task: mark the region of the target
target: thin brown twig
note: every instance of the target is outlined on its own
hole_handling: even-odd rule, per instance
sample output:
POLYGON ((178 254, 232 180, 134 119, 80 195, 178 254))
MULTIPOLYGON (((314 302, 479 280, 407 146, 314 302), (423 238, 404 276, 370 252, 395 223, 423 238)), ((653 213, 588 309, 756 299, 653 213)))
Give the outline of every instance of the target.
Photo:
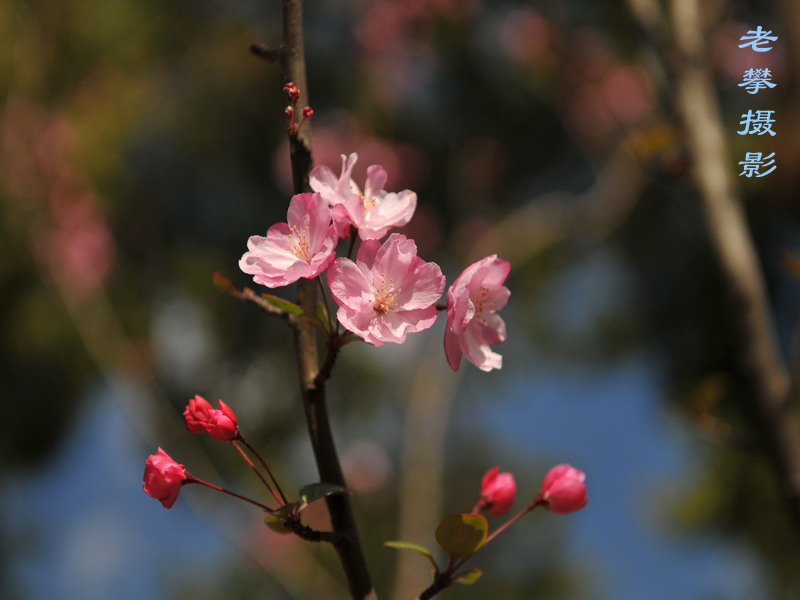
POLYGON ((288 321, 294 325, 295 323, 294 315, 292 315, 272 304, 260 296, 255 292, 248 288, 244 288, 238 295, 239 298, 244 301, 254 305, 271 315, 280 317, 288 321))
POLYGON ((271 48, 259 42, 252 42, 249 47, 249 51, 254 55, 269 61, 275 61, 281 59, 281 57, 283 50, 282 46, 275 48, 271 48))

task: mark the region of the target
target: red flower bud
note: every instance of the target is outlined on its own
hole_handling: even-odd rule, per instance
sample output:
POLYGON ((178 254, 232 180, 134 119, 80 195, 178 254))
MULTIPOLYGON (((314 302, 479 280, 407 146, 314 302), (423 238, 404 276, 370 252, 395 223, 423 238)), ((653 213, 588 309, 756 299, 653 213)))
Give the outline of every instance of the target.
POLYGON ((552 468, 545 477, 537 501, 554 513, 562 514, 576 511, 584 507, 587 501, 586 488, 584 484, 585 476, 583 472, 573 468, 568 464, 562 464, 552 468))
POLYGON ((232 410, 221 400, 219 400, 220 409, 212 411, 207 424, 207 430, 209 434, 217 440, 225 442, 235 440, 238 434, 238 428, 236 416, 232 410))
POLYGON ((503 516, 509 511, 515 500, 516 490, 516 484, 512 474, 508 472, 504 473, 499 473, 499 467, 496 466, 488 471, 484 476, 481 483, 481 498, 478 504, 479 510, 487 510, 490 514, 498 516, 503 516))
POLYGON ((210 404, 205 399, 197 394, 189 403, 183 414, 185 418, 187 432, 188 431, 195 434, 207 432, 207 423, 211 415, 214 410, 210 404))
POLYGON ((169 457, 160 447, 157 454, 151 455, 147 458, 143 481, 144 491, 150 496, 159 500, 165 508, 169 509, 173 506, 178 496, 180 489, 187 477, 184 465, 179 464, 169 457))
POLYGON ((304 106, 302 113, 304 118, 309 119, 313 116, 313 111, 310 107, 306 106, 305 108, 304 106))
POLYGON ((298 99, 300 95, 300 91, 295 84, 290 82, 283 88, 290 102, 295 103, 298 99))

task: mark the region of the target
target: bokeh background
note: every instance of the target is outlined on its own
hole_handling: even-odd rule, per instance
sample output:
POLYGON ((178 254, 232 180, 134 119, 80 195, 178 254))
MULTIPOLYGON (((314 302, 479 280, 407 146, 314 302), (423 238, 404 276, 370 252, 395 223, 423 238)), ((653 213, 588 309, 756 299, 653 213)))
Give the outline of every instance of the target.
MULTIPOLYGON (((371 163, 387 167, 390 190, 414 189, 420 203, 404 233, 415 238, 422 258, 439 263, 451 283, 470 262, 495 252, 512 263, 503 370, 485 374, 464 361, 457 375, 448 369, 442 348, 444 320, 400 346, 347 345, 328 387, 334 426, 379 597, 414 598, 430 581, 426 562, 381 545, 398 538, 430 545, 440 517, 472 509, 482 474, 495 464, 516 474, 521 505, 533 498, 548 467, 566 461, 588 473, 589 505, 570 517, 534 512, 472 561, 486 573, 475 586, 450 589, 441 597, 523 599, 786 599, 800 597, 800 550, 733 367, 735 353, 670 74, 676 56, 669 37, 652 39, 642 19, 670 8, 656 1, 308 0, 305 33, 315 162, 339 171, 342 153, 358 152, 357 182, 371 163)), ((170 512, 140 490, 144 459, 160 446, 197 475, 245 493, 260 494, 258 483, 227 446, 183 432, 181 412, 194 393, 232 405, 250 442, 262 449, 288 490, 317 480, 297 390, 292 344, 286 326, 215 290, 210 278, 219 270, 240 286, 253 285, 237 266, 248 239, 284 218, 291 191, 280 67, 247 53, 249 42, 280 43, 280 3, 251 0, 1 0, 0 5, 0 399, 0 597, 13 600, 346 598, 334 552, 270 533, 252 509, 202 489, 186 488, 170 512)), ((707 63, 720 103, 732 170, 748 151, 776 152, 777 170, 765 178, 737 181, 761 261, 785 361, 797 364, 800 302, 800 144, 800 20, 793 0, 758 2, 712 0, 701 4, 707 63), (775 137, 736 135, 747 109, 776 110, 775 137), (745 68, 770 67, 777 88, 750 95, 738 86, 745 68), (780 37, 769 53, 738 49, 739 37, 759 24, 780 37)), ((320 510, 308 518, 324 528, 320 510)))

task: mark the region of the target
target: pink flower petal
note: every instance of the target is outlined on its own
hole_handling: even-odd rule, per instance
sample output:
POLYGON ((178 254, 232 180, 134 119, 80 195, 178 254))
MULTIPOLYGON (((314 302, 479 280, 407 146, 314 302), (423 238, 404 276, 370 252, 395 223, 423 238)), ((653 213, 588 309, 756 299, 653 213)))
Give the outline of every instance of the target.
POLYGON ((455 356, 461 353, 470 361, 484 371, 502 368, 502 357, 490 350, 490 346, 504 341, 506 337, 505 322, 495 313, 507 303, 510 292, 503 284, 510 270, 510 264, 494 255, 470 265, 463 272, 447 292, 447 306, 448 324, 445 336, 445 352, 449 365, 456 371, 461 360, 455 356))
POLYGON ((356 264, 345 258, 336 259, 328 272, 328 279, 333 298, 339 307, 337 318, 345 328, 359 335, 367 342, 378 345, 388 342, 402 343, 408 334, 426 329, 433 325, 437 316, 436 302, 444 290, 445 281, 438 266, 418 259, 414 242, 399 234, 394 234, 382 245, 376 240, 364 241, 359 250, 356 264))
POLYGON ((291 199, 287 217, 288 223, 281 223, 271 226, 266 237, 252 236, 248 241, 248 252, 243 255, 239 265, 243 272, 253 275, 256 283, 270 287, 278 287, 287 285, 301 278, 314 278, 326 269, 335 258, 335 249, 338 238, 335 227, 331 223, 330 211, 321 194, 298 194, 291 199))

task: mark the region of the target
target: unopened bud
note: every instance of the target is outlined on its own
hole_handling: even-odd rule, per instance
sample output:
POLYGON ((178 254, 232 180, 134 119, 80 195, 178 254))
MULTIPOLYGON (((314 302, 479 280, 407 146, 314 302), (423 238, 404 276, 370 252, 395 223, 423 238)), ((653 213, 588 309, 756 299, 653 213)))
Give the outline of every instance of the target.
POLYGON ((310 119, 313 115, 313 111, 310 107, 306 106, 305 108, 304 106, 302 113, 304 118, 306 119, 310 119))
POLYGON ((300 91, 295 84, 290 82, 283 88, 290 102, 295 103, 298 99, 300 95, 300 91))
POLYGON ((285 111, 286 116, 290 118, 294 116, 295 110, 292 106, 288 106, 285 111))
POLYGON ((539 494, 536 499, 537 504, 541 504, 552 512, 562 514, 579 510, 585 506, 587 501, 586 487, 584 483, 585 474, 566 463, 552 468, 545 477, 539 494))

